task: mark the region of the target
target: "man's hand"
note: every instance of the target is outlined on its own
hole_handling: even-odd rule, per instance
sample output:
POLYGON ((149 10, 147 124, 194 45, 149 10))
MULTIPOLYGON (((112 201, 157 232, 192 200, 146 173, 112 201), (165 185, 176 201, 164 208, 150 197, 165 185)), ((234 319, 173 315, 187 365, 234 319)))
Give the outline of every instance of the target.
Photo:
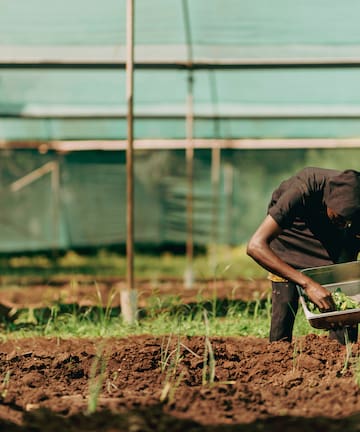
POLYGON ((306 287, 303 287, 306 294, 312 302, 316 304, 321 312, 328 312, 336 310, 336 307, 332 296, 330 292, 325 288, 321 285, 316 282, 311 280, 306 285, 306 287))

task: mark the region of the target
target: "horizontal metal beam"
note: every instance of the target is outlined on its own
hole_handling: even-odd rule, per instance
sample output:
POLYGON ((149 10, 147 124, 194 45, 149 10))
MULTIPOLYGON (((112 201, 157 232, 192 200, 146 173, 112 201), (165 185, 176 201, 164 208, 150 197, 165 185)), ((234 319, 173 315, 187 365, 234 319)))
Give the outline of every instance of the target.
MULTIPOLYGON (((349 45, 313 46, 309 45, 299 46, 295 45, 275 46, 229 46, 195 45, 191 48, 194 54, 191 63, 188 59, 187 45, 136 45, 135 50, 135 67, 139 69, 218 69, 296 67, 356 67, 360 65, 359 45, 349 45)), ((0 45, 0 68, 47 68, 65 69, 72 68, 81 69, 96 68, 100 69, 125 68, 126 60, 125 45, 89 46, 16 46, 0 45)))
MULTIPOLYGON (((360 148, 360 138, 354 138, 322 139, 314 138, 312 139, 205 139, 194 139, 193 142, 194 149, 210 149, 214 148, 244 150, 285 149, 312 149, 316 148, 320 149, 341 148, 360 148)), ((82 141, 19 141, 14 141, 0 140, 0 150, 10 150, 33 149, 43 153, 50 151, 54 151, 63 153, 81 151, 125 151, 127 147, 127 141, 123 140, 103 141, 104 140, 82 141)), ((168 150, 185 149, 188 144, 187 139, 159 139, 157 140, 146 139, 142 140, 134 140, 134 150, 168 150)))
MULTIPOLYGON (((360 118, 360 105, 294 105, 258 105, 254 106, 241 104, 233 105, 220 104, 217 108, 218 113, 214 114, 212 106, 204 105, 195 109, 194 120, 230 120, 253 119, 355 119, 360 118)), ((77 106, 35 105, 29 104, 22 107, 0 106, 0 118, 39 120, 50 120, 54 119, 65 120, 125 120, 127 116, 125 107, 115 107, 97 106, 91 107, 77 106)), ((134 116, 135 120, 184 120, 186 116, 185 107, 177 105, 166 105, 161 107, 156 106, 139 107, 134 116)))
MULTIPOLYGON (((195 61, 192 63, 185 62, 163 63, 144 63, 140 62, 134 64, 134 70, 227 70, 250 69, 294 69, 299 67, 309 69, 323 69, 336 68, 340 67, 345 68, 356 68, 360 67, 360 59, 342 61, 337 60, 326 62, 313 60, 301 61, 301 59, 291 61, 284 59, 274 59, 272 62, 262 61, 255 62, 250 60, 242 62, 207 62, 195 61)), ((87 63, 54 61, 50 62, 43 61, 38 63, 34 62, 22 62, 10 63, 0 62, 0 69, 15 69, 62 70, 120 70, 125 69, 126 64, 121 62, 113 63, 89 62, 87 63)))

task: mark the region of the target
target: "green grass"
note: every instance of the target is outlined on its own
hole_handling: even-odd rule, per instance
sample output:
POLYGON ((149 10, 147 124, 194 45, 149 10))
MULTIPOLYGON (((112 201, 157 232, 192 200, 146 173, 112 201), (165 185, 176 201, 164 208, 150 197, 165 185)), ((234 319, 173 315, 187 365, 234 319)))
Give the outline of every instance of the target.
MULTIPOLYGON (((1 331, 2 340, 17 338, 39 336, 64 338, 81 337, 124 337, 133 335, 150 334, 157 336, 171 334, 192 336, 196 335, 219 336, 243 336, 268 337, 270 323, 271 305, 269 299, 246 302, 235 300, 215 300, 204 300, 190 305, 181 303, 176 299, 166 300, 157 298, 150 298, 147 307, 139 311, 139 318, 136 323, 130 325, 123 322, 119 308, 99 307, 82 308, 73 305, 55 304, 51 308, 35 309, 25 309, 19 312, 15 320, 3 320, 1 331), (204 313, 208 319, 204 321, 204 313)), ((311 328, 300 308, 295 324, 294 337, 312 333, 322 334, 322 331, 311 328)))
MULTIPOLYGON (((202 299, 200 291, 197 301, 190 305, 181 303, 179 299, 173 296, 161 297, 155 295, 149 299, 145 308, 139 311, 139 320, 131 326, 123 322, 119 308, 102 307, 98 306, 84 308, 59 302, 40 309, 26 309, 19 311, 13 319, 3 318, 0 330, 0 339, 40 336, 65 338, 76 337, 120 337, 143 334, 163 335, 174 334, 178 335, 245 336, 268 337, 270 322, 271 306, 269 300, 258 300, 247 302, 231 299, 223 300, 217 299, 216 283, 212 299, 202 299), (204 323, 204 311, 208 322, 204 323)), ((26 289, 27 282, 33 278, 49 278, 64 277, 69 278, 75 274, 95 277, 108 276, 126 277, 126 257, 104 250, 93 256, 81 256, 71 251, 60 257, 53 259, 43 256, 2 258, 0 262, 1 279, 3 287, 16 286, 16 280, 20 279, 22 289, 26 289)), ((237 248, 217 247, 216 252, 210 250, 207 254, 194 257, 193 268, 197 279, 255 279, 266 277, 266 272, 245 254, 245 245, 237 248)), ((135 278, 146 278, 151 280, 156 288, 157 281, 164 277, 183 277, 186 266, 186 257, 164 253, 159 256, 135 255, 135 278)), ((321 332, 310 327, 300 307, 294 330, 294 336, 321 332)))
MULTIPOLYGON (((32 256, 0 257, 0 270, 3 282, 7 282, 21 278, 46 278, 67 277, 71 275, 78 275, 126 277, 126 257, 104 249, 99 251, 94 255, 81 255, 71 251, 61 256, 54 258, 44 255, 32 256)), ((210 250, 206 253, 197 255, 193 258, 193 270, 195 277, 199 279, 220 278, 245 278, 249 279, 262 277, 267 274, 262 268, 246 255, 245 246, 234 248, 219 246, 216 251, 210 250)), ((182 255, 175 255, 168 252, 155 255, 134 254, 134 272, 136 278, 145 278, 155 281, 164 277, 184 277, 187 265, 186 257, 182 255)))

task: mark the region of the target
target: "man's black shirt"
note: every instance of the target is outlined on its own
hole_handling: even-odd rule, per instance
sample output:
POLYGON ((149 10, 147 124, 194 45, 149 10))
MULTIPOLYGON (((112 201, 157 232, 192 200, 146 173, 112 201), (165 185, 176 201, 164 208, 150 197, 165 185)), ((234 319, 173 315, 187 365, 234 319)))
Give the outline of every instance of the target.
POLYGON ((331 222, 327 215, 324 194, 332 177, 339 175, 341 171, 319 168, 305 168, 294 176, 282 182, 278 188, 274 191, 267 211, 284 231, 269 244, 274 252, 285 262, 298 269, 321 266, 347 261, 355 260, 360 249, 360 239, 356 237, 358 224, 356 219, 350 228, 340 229, 331 222))

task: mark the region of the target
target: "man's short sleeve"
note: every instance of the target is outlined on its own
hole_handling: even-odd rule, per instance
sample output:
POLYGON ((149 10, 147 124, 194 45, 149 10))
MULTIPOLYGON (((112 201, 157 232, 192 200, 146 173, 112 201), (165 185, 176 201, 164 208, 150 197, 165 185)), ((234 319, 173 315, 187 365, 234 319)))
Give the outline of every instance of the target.
POLYGON ((268 208, 268 214, 271 215, 281 228, 287 228, 291 226, 294 220, 299 214, 304 204, 305 196, 306 192, 301 182, 293 181, 288 180, 282 183, 274 192, 268 208))

